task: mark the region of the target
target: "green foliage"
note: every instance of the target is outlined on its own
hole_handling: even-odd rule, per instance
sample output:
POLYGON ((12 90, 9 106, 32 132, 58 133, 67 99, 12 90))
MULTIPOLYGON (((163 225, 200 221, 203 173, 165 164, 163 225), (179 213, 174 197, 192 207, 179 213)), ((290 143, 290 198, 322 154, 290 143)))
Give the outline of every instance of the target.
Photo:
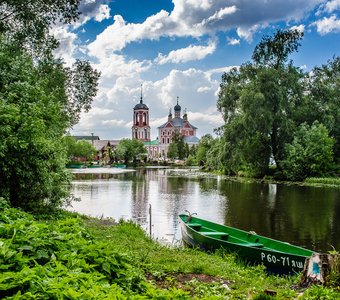
POLYGON ((221 164, 221 154, 223 145, 222 145, 220 137, 215 139, 209 134, 202 136, 200 141, 195 150, 195 159, 196 163, 207 170, 214 170, 223 169, 223 166, 221 164))
POLYGON ((278 30, 274 36, 270 37, 266 36, 262 38, 261 42, 256 46, 252 57, 255 62, 260 65, 264 65, 273 67, 277 69, 278 68, 282 67, 287 60, 290 54, 297 51, 300 45, 299 41, 303 38, 303 32, 296 30, 278 30))
POLYGON ((223 75, 218 104, 218 108, 222 114, 226 123, 223 129, 224 131, 223 137, 225 145, 223 152, 224 163, 227 167, 227 173, 236 173, 244 167, 250 171, 254 176, 263 176, 268 169, 269 159, 273 157, 279 169, 284 153, 284 145, 292 139, 294 124, 292 117, 297 102, 303 96, 300 82, 302 75, 298 69, 287 63, 288 54, 297 49, 301 35, 295 31, 278 31, 272 38, 264 37, 260 43, 255 49, 253 55, 254 63, 243 64, 239 70, 234 69, 223 75))
MULTIPOLYGON (((299 125, 305 122, 310 126, 316 121, 325 125, 334 141, 334 157, 336 161, 339 156, 339 120, 340 112, 338 103, 339 97, 339 90, 340 58, 335 58, 326 65, 319 68, 315 68, 311 75, 305 74, 288 60, 289 55, 298 50, 303 33, 295 30, 287 30, 279 31, 271 37, 264 37, 256 47, 253 54, 253 62, 243 64, 239 69, 234 68, 222 76, 222 82, 217 106, 225 121, 225 125, 219 129, 222 139, 219 153, 223 165, 227 174, 246 173, 253 177, 262 177, 269 173, 269 162, 274 163, 277 170, 276 177, 287 171, 289 179, 298 178, 302 179, 311 174, 323 174, 329 171, 331 161, 328 156, 323 158, 323 153, 314 153, 316 158, 325 159, 319 165, 328 164, 319 170, 313 161, 310 171, 300 170, 300 175, 292 175, 292 169, 298 169, 296 162, 292 160, 292 151, 288 160, 286 146, 294 142, 295 132, 299 125)), ((326 150, 319 147, 320 151, 326 150)))
POLYGON ((202 136, 196 149, 196 159, 199 165, 204 166, 207 161, 207 158, 208 152, 211 147, 213 143, 213 137, 209 134, 205 134, 207 135, 202 136))
POLYGON ((189 166, 196 166, 197 164, 197 162, 194 156, 190 155, 189 155, 186 161, 186 165, 189 166))
POLYGON ((309 289, 305 291, 299 299, 304 300, 330 300, 339 299, 339 292, 334 289, 328 288, 321 286, 314 285, 309 288, 309 289))
POLYGON ((8 208, 0 215, 0 263, 1 267, 0 280, 0 298, 16 297, 21 300, 30 295, 42 299, 65 299, 91 298, 104 299, 109 294, 116 295, 117 299, 125 299, 122 293, 131 292, 138 293, 145 289, 144 279, 140 270, 136 269, 131 265, 130 258, 107 247, 104 241, 95 241, 78 218, 60 220, 54 223, 43 223, 34 221, 31 216, 14 209, 8 208))
POLYGON ((286 146, 287 156, 285 160, 282 163, 284 167, 287 178, 293 180, 303 180, 307 177, 320 176, 326 175, 331 171, 333 156, 333 148, 334 140, 328 135, 328 131, 324 125, 315 123, 311 126, 304 124, 300 125, 295 135, 293 142, 286 146))
POLYGON ((147 152, 147 151, 144 146, 143 142, 139 141, 135 139, 122 139, 116 147, 114 156, 115 156, 117 160, 123 159, 125 164, 128 165, 131 160, 135 163, 138 157, 139 158, 143 158, 147 152))
POLYGON ((76 60, 76 61, 71 68, 65 68, 64 71, 66 75, 65 87, 67 95, 67 101, 63 110, 68 117, 69 121, 69 126, 71 127, 79 122, 80 112, 87 112, 90 110, 92 101, 96 95, 98 82, 100 75, 100 73, 92 68, 89 62, 87 61, 76 60))
POLYGON ((74 137, 70 136, 65 136, 63 139, 64 142, 67 150, 67 156, 69 160, 69 162, 71 162, 75 160, 75 158, 86 158, 86 160, 90 161, 96 153, 96 150, 89 142, 85 141, 77 141, 74 137))
MULTIPOLYGON (((278 293, 275 299, 295 299, 298 293, 290 288, 298 283, 299 277, 278 277, 266 275, 262 266, 254 267, 240 264, 235 257, 221 250, 213 254, 208 254, 195 249, 177 248, 162 245, 149 238, 137 224, 122 221, 116 226, 111 226, 101 220, 87 218, 83 220, 67 212, 62 218, 52 221, 37 221, 28 213, 10 207, 0 198, 0 206, 3 208, 0 213, 0 299, 238 299, 260 297, 264 290, 274 290, 278 293)), ((320 287, 313 287, 299 296, 303 299, 335 299, 336 289, 320 287)))
POLYGON ((320 184, 324 185, 339 186, 340 188, 340 178, 338 177, 309 177, 311 178, 306 178, 304 182, 310 184, 320 184))
POLYGON ((22 0, 17 0, 13 1, 9 0, 3 0, 0 5, 0 34, 5 34, 9 38, 16 41, 20 45, 25 44, 36 50, 39 49, 49 47, 55 48, 57 44, 55 39, 53 39, 49 34, 49 26, 58 22, 66 24, 76 20, 79 14, 78 12, 79 0, 32 0, 28 1, 22 0))
POLYGON ((315 67, 309 76, 308 85, 307 87, 309 92, 306 97, 306 101, 308 104, 307 108, 303 111, 303 122, 306 122, 310 125, 316 120, 325 125, 329 132, 330 136, 334 138, 335 142, 334 149, 334 158, 339 164, 340 156, 340 108, 339 104, 340 94, 340 57, 338 56, 328 61, 328 63, 319 67, 315 67))
MULTIPOLYGON (((66 75, 68 71, 64 69, 61 64, 53 59, 33 62, 32 58, 26 51, 5 42, 0 37, 0 137, 1 141, 0 150, 0 197, 8 198, 13 206, 23 208, 27 210, 46 210, 56 208, 69 203, 69 187, 70 177, 64 167, 67 159, 65 148, 62 141, 62 137, 67 129, 74 123, 74 118, 79 112, 80 107, 93 100, 82 96, 69 98, 68 93, 66 75), (70 102, 78 102, 74 110, 70 109, 70 102)), ((86 75, 96 81, 97 75, 90 72, 86 75)), ((79 96, 89 87, 85 82, 83 91, 79 91, 79 96)), ((89 97, 94 96, 90 92, 89 97)))
POLYGON ((172 159, 177 159, 175 158, 182 160, 186 158, 189 154, 189 146, 184 142, 184 138, 182 134, 178 131, 174 131, 172 137, 172 142, 170 143, 168 151, 167 156, 168 157, 172 159))
POLYGON ((179 154, 178 156, 178 147, 176 143, 175 142, 171 142, 173 143, 170 143, 167 154, 167 157, 171 159, 175 159, 178 158, 179 154))

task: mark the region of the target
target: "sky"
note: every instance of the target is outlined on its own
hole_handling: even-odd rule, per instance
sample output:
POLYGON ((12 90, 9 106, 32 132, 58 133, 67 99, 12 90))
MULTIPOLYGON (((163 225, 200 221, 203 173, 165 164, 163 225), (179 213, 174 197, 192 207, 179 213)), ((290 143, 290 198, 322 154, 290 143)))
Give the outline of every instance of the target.
POLYGON ((278 29, 297 29, 305 33, 298 52, 291 56, 294 64, 307 71, 327 63, 328 60, 340 55, 340 0, 152 0, 116 0, 108 1, 82 0, 80 6, 81 15, 78 21, 69 25, 57 25, 52 28, 52 32, 61 43, 54 55, 62 58, 67 66, 79 58, 89 60, 94 68, 101 72, 97 95, 89 112, 81 115, 80 121, 70 132, 74 135, 95 135, 103 139, 131 138, 133 108, 140 100, 142 85, 143 101, 149 108, 151 138, 155 139, 158 133, 157 127, 165 123, 170 110, 175 106, 177 97, 182 108, 182 115, 185 109, 190 122, 198 128, 197 137, 214 133, 214 129, 224 124, 216 106, 222 73, 251 60, 253 50, 263 37, 273 35, 278 29))

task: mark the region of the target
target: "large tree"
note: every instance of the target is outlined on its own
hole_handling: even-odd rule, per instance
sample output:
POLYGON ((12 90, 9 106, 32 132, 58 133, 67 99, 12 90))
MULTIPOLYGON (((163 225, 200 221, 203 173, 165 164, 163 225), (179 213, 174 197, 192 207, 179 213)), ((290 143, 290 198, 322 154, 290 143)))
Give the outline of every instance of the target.
POLYGON ((53 208, 66 204, 70 200, 69 187, 69 178, 64 168, 67 159, 66 151, 61 139, 68 129, 78 122, 80 111, 88 111, 96 93, 99 73, 91 68, 89 62, 77 61, 71 68, 65 68, 62 62, 53 58, 52 51, 58 45, 49 33, 49 26, 57 22, 68 23, 75 19, 78 15, 77 8, 80 1, 67 1, 61 0, 53 1, 39 0, 25 1, 1 1, 0 6, 0 156, 0 197, 6 197, 15 206, 30 210, 53 208))
POLYGON ((235 68, 222 76, 221 88, 217 105, 219 110, 222 114, 225 122, 223 139, 224 143, 222 156, 227 172, 232 173, 245 169, 254 176, 262 176, 266 171, 272 156, 278 168, 281 169, 281 161, 284 156, 284 145, 292 140, 295 125, 293 115, 297 106, 301 101, 303 94, 302 81, 303 73, 288 60, 288 56, 298 48, 302 33, 296 30, 288 30, 286 31, 278 31, 273 37, 264 37, 256 47, 253 54, 253 61, 242 65, 239 69, 235 68))
MULTIPOLYGON (((21 207, 30 210, 47 207, 57 207, 67 202, 68 196, 68 177, 64 169, 66 161, 66 152, 62 142, 62 137, 75 120, 83 106, 82 103, 90 103, 94 92, 94 86, 88 86, 92 91, 86 92, 87 86, 83 87, 79 94, 91 95, 84 98, 71 100, 66 89, 68 82, 68 74, 59 63, 53 62, 47 67, 45 63, 34 63, 31 57, 24 50, 15 48, 0 39, 0 138, 1 142, 0 153, 0 196, 8 198, 13 206, 21 207), (70 105, 70 101, 78 102, 77 106, 70 105)), ((95 82, 98 78, 98 72, 89 72, 85 74, 86 80, 95 82)))

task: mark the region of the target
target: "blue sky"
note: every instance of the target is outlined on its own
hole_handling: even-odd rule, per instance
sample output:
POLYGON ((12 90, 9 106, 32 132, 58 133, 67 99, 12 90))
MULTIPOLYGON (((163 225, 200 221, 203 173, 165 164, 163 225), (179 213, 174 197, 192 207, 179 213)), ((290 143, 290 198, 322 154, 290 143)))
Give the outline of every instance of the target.
POLYGON ((318 65, 324 64, 334 56, 340 56, 340 0, 180 0, 119 0, 105 1, 83 0, 80 6, 81 15, 77 23, 66 26, 55 26, 51 32, 60 40, 60 45, 55 54, 63 58, 66 64, 70 64, 77 58, 88 59, 96 69, 101 72, 98 95, 93 103, 91 111, 82 115, 79 123, 74 128, 71 133, 77 135, 89 135, 93 133, 103 139, 131 138, 132 114, 133 108, 139 101, 141 84, 143 84, 143 101, 149 108, 152 139, 157 137, 157 127, 165 122, 169 111, 176 103, 177 95, 182 108, 187 110, 189 121, 198 128, 198 137, 211 132, 222 124, 222 118, 216 107, 219 86, 223 72, 250 60, 254 48, 264 35, 272 35, 277 29, 297 28, 305 33, 299 51, 291 57, 296 65, 307 71, 318 65))

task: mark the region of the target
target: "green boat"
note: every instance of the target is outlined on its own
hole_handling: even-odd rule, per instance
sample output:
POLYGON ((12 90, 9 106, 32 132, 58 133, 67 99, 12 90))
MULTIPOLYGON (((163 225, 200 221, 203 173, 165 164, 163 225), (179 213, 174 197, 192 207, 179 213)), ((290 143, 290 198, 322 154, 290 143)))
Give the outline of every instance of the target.
POLYGON ((223 225, 218 224, 189 215, 181 214, 179 217, 181 221, 182 240, 186 244, 192 247, 198 247, 204 250, 214 250, 222 248, 230 252, 236 253, 242 259, 248 262, 261 264, 265 265, 269 272, 288 274, 299 272, 303 270, 306 258, 310 257, 314 252, 297 246, 258 235, 254 232, 249 232, 223 225))

